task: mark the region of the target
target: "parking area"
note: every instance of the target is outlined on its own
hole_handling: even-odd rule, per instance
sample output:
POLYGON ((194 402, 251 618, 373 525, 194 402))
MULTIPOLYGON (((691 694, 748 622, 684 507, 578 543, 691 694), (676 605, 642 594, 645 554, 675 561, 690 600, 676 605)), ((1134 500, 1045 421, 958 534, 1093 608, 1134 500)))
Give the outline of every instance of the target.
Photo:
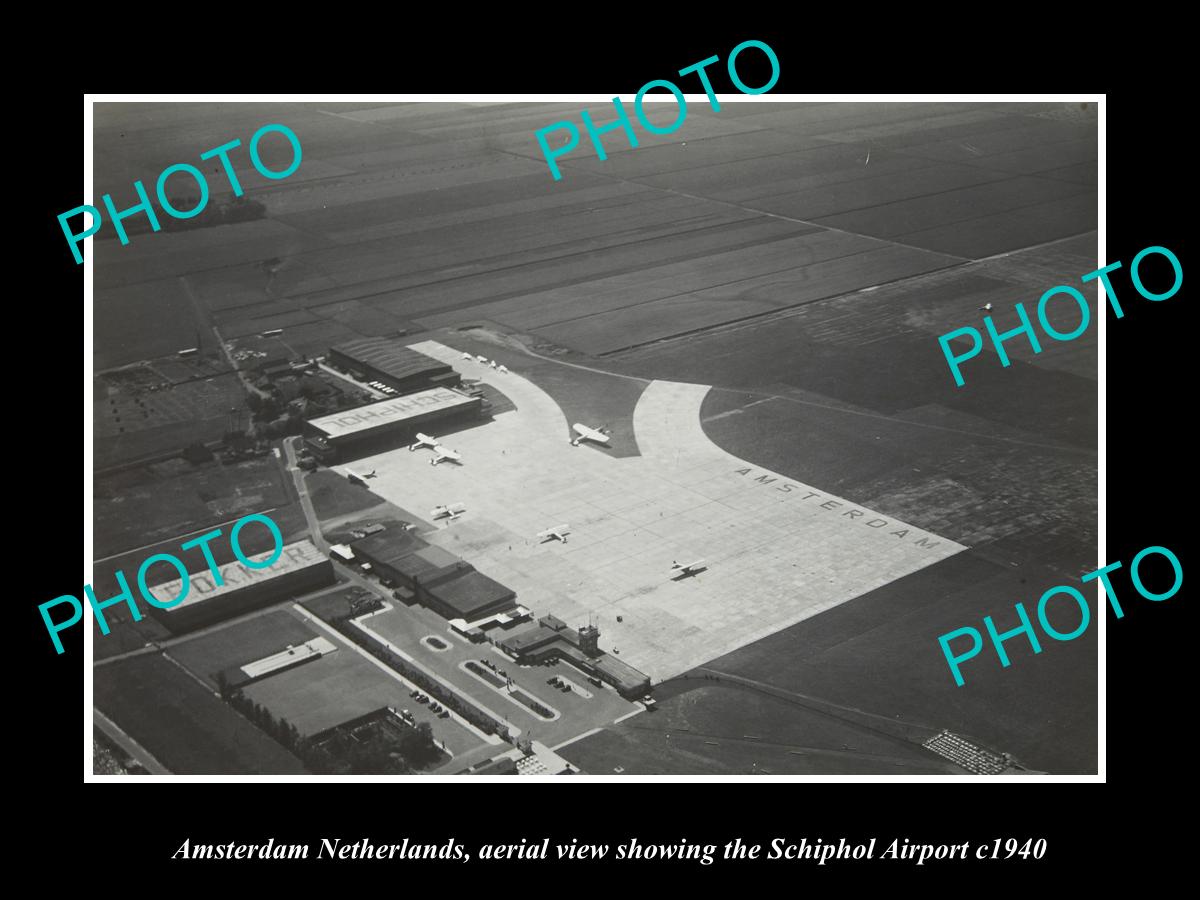
MULTIPOLYGON (((622 698, 611 688, 591 688, 589 697, 575 691, 563 692, 547 683, 550 678, 569 669, 565 664, 521 667, 490 644, 473 644, 454 634, 443 619, 426 609, 395 604, 391 608, 357 620, 363 631, 394 646, 499 718, 520 729, 521 737, 532 737, 549 745, 568 740, 593 728, 609 724, 618 718, 640 709, 638 705, 622 698), (510 697, 506 686, 510 677, 515 688, 553 712, 553 716, 540 715, 518 697, 510 697), (433 629, 447 646, 444 650, 431 649, 424 639, 433 629), (465 667, 472 663, 487 674, 478 674, 465 667)), ((572 669, 567 675, 576 683, 584 683, 583 675, 572 669)))

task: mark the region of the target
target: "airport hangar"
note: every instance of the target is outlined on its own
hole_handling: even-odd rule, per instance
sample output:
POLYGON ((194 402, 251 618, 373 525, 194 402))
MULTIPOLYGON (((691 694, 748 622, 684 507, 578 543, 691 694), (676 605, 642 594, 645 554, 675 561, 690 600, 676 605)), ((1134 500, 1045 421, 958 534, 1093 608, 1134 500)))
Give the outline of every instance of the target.
POLYGON ((444 549, 430 545, 410 532, 390 530, 358 540, 351 545, 356 558, 366 561, 380 578, 388 582, 400 584, 413 592, 415 601, 430 608, 448 620, 460 619, 469 622, 506 613, 516 608, 516 596, 514 591, 479 572, 470 564, 444 549))
POLYGON ((340 369, 365 382, 377 381, 387 385, 402 395, 437 387, 457 387, 461 380, 459 373, 449 365, 391 340, 380 338, 367 338, 337 345, 330 348, 326 360, 331 366, 340 369))
MULTIPOLYGON (((384 581, 401 584, 413 591, 415 601, 434 610, 472 640, 479 641, 486 639, 478 623, 509 628, 527 619, 529 611, 517 606, 513 590, 477 571, 471 564, 407 531, 390 530, 358 540, 351 545, 356 558, 365 560, 384 581)), ((494 642, 522 665, 536 665, 563 658, 589 675, 610 684, 626 699, 639 699, 650 691, 649 676, 598 648, 599 629, 591 624, 576 631, 554 616, 543 616, 536 625, 494 642)))
POLYGON ((419 429, 455 427, 477 420, 482 414, 482 400, 441 386, 312 419, 305 423, 303 433, 306 444, 321 461, 328 464, 394 448, 400 443, 412 441, 419 429))
MULTIPOLYGON (((195 561, 204 568, 189 573, 190 588, 182 602, 169 608, 149 607, 152 614, 173 633, 184 633, 301 594, 333 584, 335 580, 332 561, 309 540, 302 540, 284 546, 275 562, 270 567, 255 569, 236 561, 217 566, 221 582, 219 586, 203 559, 195 561)), ((162 603, 169 603, 182 593, 183 579, 177 579, 149 587, 151 593, 162 603)), ((249 560, 261 562, 271 557, 271 552, 250 555, 249 560)), ((193 562, 188 559, 189 570, 193 562)))

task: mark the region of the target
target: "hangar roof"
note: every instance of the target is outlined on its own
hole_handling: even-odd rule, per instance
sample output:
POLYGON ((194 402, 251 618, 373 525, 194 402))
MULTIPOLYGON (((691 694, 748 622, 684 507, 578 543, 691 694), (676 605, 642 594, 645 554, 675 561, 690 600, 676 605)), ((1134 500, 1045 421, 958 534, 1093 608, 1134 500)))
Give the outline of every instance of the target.
MULTIPOLYGON (((201 571, 189 575, 190 587, 183 602, 164 610, 169 613, 229 593, 258 582, 263 582, 285 574, 328 562, 327 558, 311 541, 303 540, 282 547, 278 560, 268 567, 255 569, 236 561, 217 566, 223 584, 216 584, 212 572, 206 567, 201 571)), ((162 603, 168 603, 180 595, 183 587, 182 579, 177 579, 150 587, 150 592, 162 603)), ((270 558, 273 553, 269 552, 253 554, 247 558, 259 564, 270 558)), ((172 567, 166 562, 157 565, 156 570, 172 571, 172 567)))
POLYGON ((360 407, 311 419, 307 423, 333 440, 385 425, 398 423, 434 412, 445 411, 480 403, 477 398, 468 397, 443 387, 428 390, 386 400, 360 407))
POLYGON ((380 338, 367 338, 335 345, 331 350, 399 381, 421 376, 450 372, 451 366, 394 341, 380 338))

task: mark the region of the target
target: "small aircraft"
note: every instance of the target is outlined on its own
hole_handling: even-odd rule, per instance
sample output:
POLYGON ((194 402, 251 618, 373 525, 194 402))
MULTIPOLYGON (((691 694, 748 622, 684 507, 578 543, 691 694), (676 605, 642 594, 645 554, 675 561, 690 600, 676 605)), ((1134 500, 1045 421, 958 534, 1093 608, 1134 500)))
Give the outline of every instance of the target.
POLYGON ((372 469, 372 472, 365 474, 361 474, 351 469, 347 468, 346 471, 347 480, 355 484, 363 484, 365 487, 365 480, 367 479, 376 477, 376 471, 372 469))
POLYGON ((676 579, 680 579, 696 575, 706 570, 707 566, 703 565, 705 560, 701 559, 687 564, 682 564, 673 561, 672 570, 676 579))
POLYGON ((444 461, 448 460, 457 463, 461 463, 461 455, 457 452, 438 444, 432 447, 436 455, 430 460, 430 465, 435 466, 444 461))
POLYGON ((466 510, 465 504, 458 503, 448 505, 435 507, 431 512, 431 518, 435 520, 445 518, 452 522, 460 517, 466 510))
POLYGON ((475 358, 472 354, 465 352, 462 353, 462 358, 466 360, 472 360, 475 358))
POLYGON ((434 448, 437 446, 437 438, 418 432, 416 436, 417 440, 408 447, 411 452, 425 447, 434 448))
POLYGON ((578 436, 571 441, 571 446, 579 446, 581 441, 587 440, 607 445, 609 441, 608 429, 605 427, 598 429, 594 429, 584 425, 576 423, 572 427, 578 436))
POLYGON ((508 373, 509 369, 504 365, 502 364, 498 366, 497 372, 501 373, 508 373))
POLYGON ((494 359, 490 361, 490 366, 494 369, 499 368, 497 363, 494 359))
POLYGON ((484 364, 488 362, 487 358, 481 355, 477 355, 475 358, 479 363, 484 364))
POLYGON ((565 544, 567 541, 566 537, 570 532, 570 526, 564 523, 545 530, 537 534, 537 537, 542 538, 542 543, 552 540, 557 540, 565 544))

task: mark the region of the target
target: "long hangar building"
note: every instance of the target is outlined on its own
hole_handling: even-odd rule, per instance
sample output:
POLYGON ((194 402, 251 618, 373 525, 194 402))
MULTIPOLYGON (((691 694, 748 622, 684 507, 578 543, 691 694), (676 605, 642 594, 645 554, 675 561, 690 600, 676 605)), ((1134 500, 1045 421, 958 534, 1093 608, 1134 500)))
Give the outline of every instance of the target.
MULTIPOLYGON (((188 561, 190 587, 182 603, 165 609, 151 605, 150 612, 173 633, 182 633, 332 584, 335 580, 331 560, 309 540, 300 540, 283 547, 276 562, 267 568, 253 569, 235 560, 217 566, 221 583, 217 584, 204 559, 188 561)), ((183 580, 177 579, 150 587, 151 592, 161 603, 169 603, 183 593, 183 580)), ((252 554, 249 558, 255 562, 262 562, 271 556, 270 552, 252 554)))
POLYGON ((461 381, 458 373, 449 365, 406 347, 381 339, 367 339, 331 347, 328 358, 331 364, 360 378, 388 384, 403 395, 316 418, 304 423, 304 436, 307 444, 319 459, 328 464, 386 450, 413 439, 419 430, 437 431, 464 425, 478 419, 483 411, 483 399, 450 389, 461 381))
POLYGON ((305 423, 304 432, 306 443, 322 461, 327 463, 346 460, 391 448, 404 441, 410 441, 421 428, 433 430, 434 422, 443 428, 448 425, 457 426, 478 418, 481 414, 482 402, 481 397, 471 397, 443 387, 439 387, 312 419, 305 423))
POLYGON ((367 338, 337 345, 330 348, 327 358, 329 364, 350 374, 363 381, 378 381, 404 394, 435 387, 455 387, 461 382, 460 376, 450 365, 391 340, 379 338, 367 338))

